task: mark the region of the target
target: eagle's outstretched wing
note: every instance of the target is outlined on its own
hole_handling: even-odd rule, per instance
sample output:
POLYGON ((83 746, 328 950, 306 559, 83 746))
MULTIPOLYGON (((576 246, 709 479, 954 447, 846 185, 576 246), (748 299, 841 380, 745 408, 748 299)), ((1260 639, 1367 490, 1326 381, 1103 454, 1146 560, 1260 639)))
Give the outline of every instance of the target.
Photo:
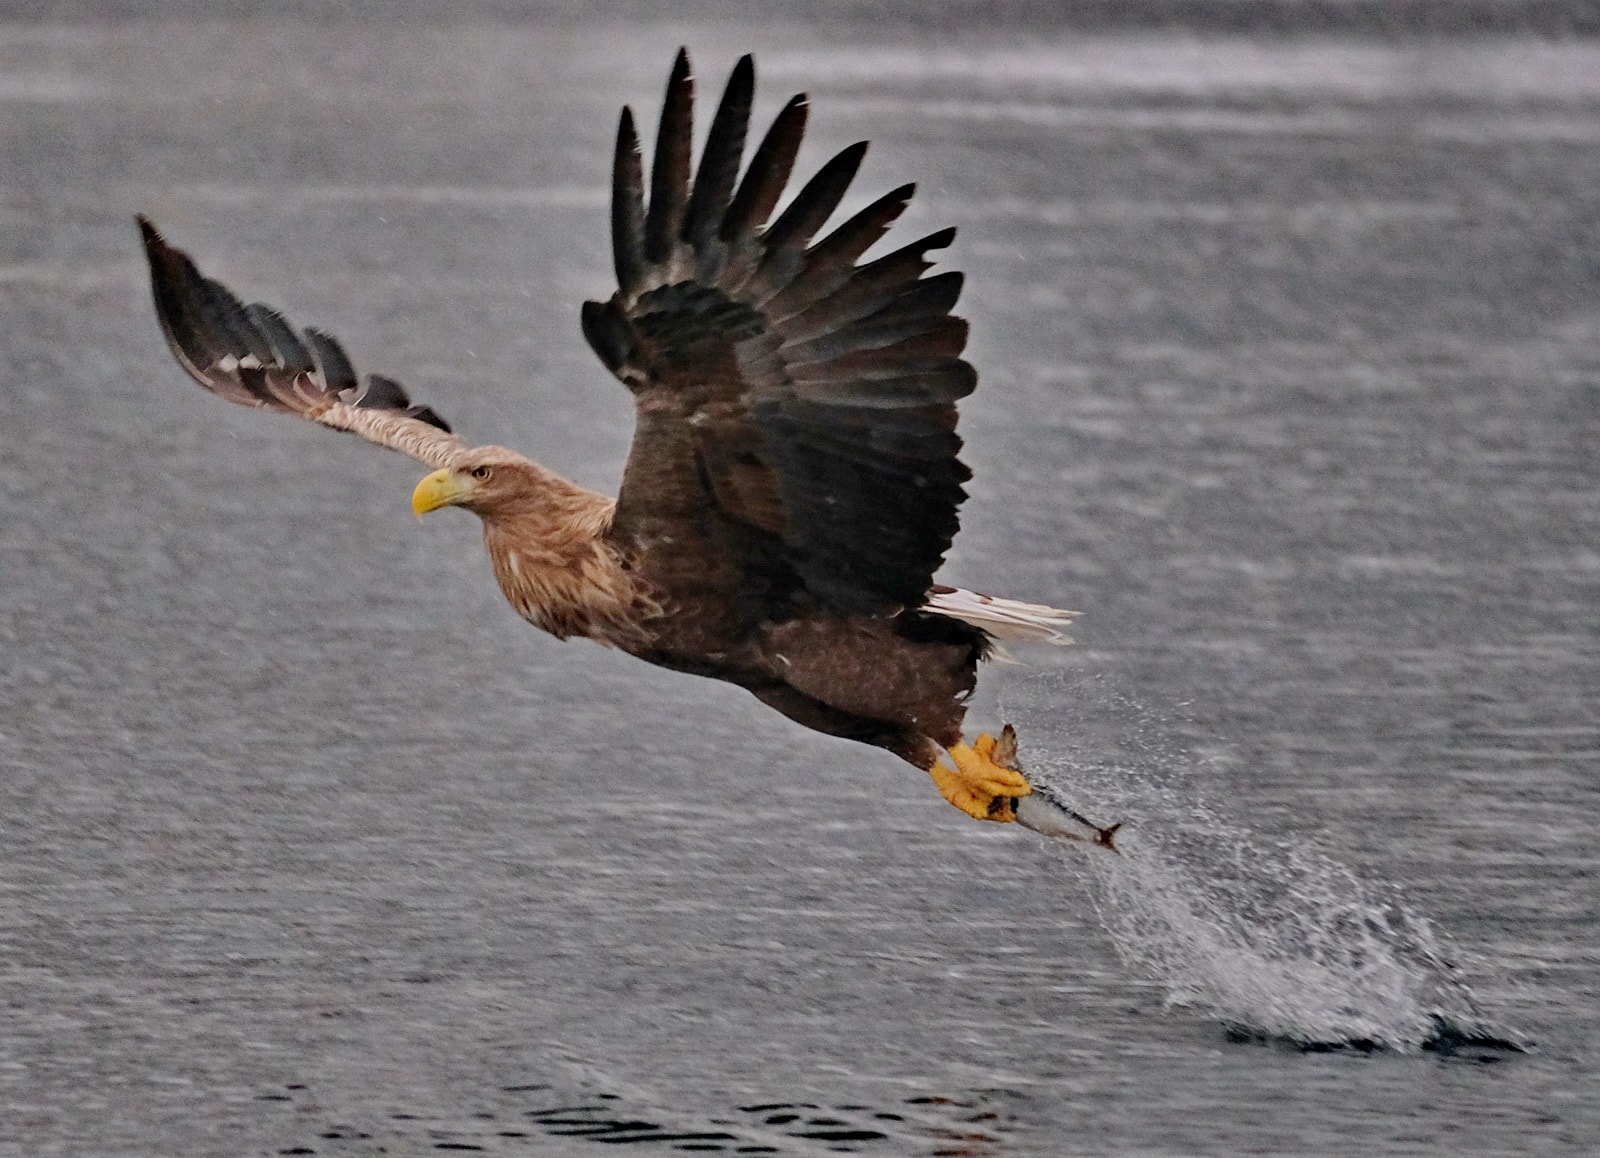
POLYGON ((748 55, 734 69, 691 184, 693 83, 686 54, 680 51, 666 92, 646 207, 641 156, 630 109, 621 114, 613 176, 612 232, 618 291, 608 303, 585 303, 584 334, 607 367, 636 394, 639 423, 615 514, 614 536, 658 543, 673 536, 674 522, 720 514, 739 534, 716 539, 768 567, 777 559, 814 597, 843 611, 882 613, 920 605, 958 527, 957 511, 969 473, 959 459, 955 401, 974 389, 976 372, 962 359, 967 323, 949 314, 962 286, 959 272, 926 277, 926 252, 949 245, 955 230, 941 230, 862 266, 855 263, 905 209, 915 187, 895 188, 813 244, 856 173, 867 144, 851 145, 823 166, 769 225, 801 143, 808 107, 803 95, 786 105, 738 179, 755 84, 748 55))
POLYGON ((387 378, 370 374, 362 385, 342 348, 330 335, 309 327, 298 336, 279 312, 259 303, 244 305, 222 284, 203 275, 186 253, 170 245, 146 218, 138 217, 148 259, 157 314, 169 347, 184 370, 205 389, 235 403, 298 415, 335 429, 345 430, 438 468, 448 467, 465 445, 429 406, 412 405, 402 386, 387 378))

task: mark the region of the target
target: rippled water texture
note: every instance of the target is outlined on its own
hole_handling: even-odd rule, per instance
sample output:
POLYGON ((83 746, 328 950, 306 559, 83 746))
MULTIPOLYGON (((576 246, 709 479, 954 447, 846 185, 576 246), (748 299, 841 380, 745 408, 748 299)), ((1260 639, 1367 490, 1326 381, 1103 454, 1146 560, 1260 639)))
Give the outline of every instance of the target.
POLYGON ((786 25, 704 9, 682 22, 431 14, 352 20, 220 17, 0 24, 0 1154, 598 1154, 627 1151, 964 1155, 1590 1153, 1600 1133, 1597 702, 1600 685, 1600 49, 1592 40, 1070 33, 1046 21, 867 21, 854 7, 791 5, 786 25), (1097 821, 1125 820, 1120 861, 962 819, 893 759, 795 729, 742 693, 536 634, 504 608, 468 515, 410 516, 416 466, 321 430, 222 405, 182 379, 155 330, 131 217, 142 210, 225 281, 340 335, 362 367, 396 375, 473 439, 518 446, 588 485, 613 487, 632 425, 628 401, 581 343, 576 304, 607 292, 606 173, 619 103, 651 117, 679 42, 716 86, 742 50, 758 53, 763 120, 800 87, 816 102, 805 168, 861 136, 876 140, 851 207, 908 178, 921 182, 907 235, 955 223, 982 386, 963 412, 975 480, 947 580, 1082 610, 1077 647, 990 670, 974 720, 1018 724, 1024 760, 1097 821))

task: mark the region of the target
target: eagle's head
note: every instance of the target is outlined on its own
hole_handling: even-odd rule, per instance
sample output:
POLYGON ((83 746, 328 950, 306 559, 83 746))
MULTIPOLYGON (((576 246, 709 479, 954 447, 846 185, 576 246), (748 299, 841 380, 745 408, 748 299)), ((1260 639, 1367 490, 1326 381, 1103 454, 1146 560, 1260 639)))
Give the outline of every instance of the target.
POLYGON ((419 516, 445 506, 460 506, 484 518, 511 513, 519 505, 539 496, 548 473, 524 456, 503 447, 484 446, 465 451, 453 465, 427 475, 417 484, 412 497, 413 510, 419 516))

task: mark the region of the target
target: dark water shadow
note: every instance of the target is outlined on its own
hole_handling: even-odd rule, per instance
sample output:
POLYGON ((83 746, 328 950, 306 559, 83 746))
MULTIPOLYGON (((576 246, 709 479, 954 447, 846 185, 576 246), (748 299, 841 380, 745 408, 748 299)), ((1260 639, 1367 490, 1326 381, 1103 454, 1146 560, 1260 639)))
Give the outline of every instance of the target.
MULTIPOLYGON (((1483 1026, 1465 1025, 1439 1015, 1433 1015, 1432 1030, 1415 1048, 1443 1058, 1457 1059, 1477 1064, 1494 1064, 1530 1052, 1534 1045, 1483 1026)), ((1323 1053, 1369 1055, 1401 1053, 1389 1043, 1372 1038, 1360 1037, 1335 1040, 1320 1040, 1265 1033, 1254 1027, 1234 1022, 1222 1022, 1225 1039, 1232 1043, 1265 1045, 1300 1053, 1323 1053)))
POLYGON ((560 1153, 574 1152, 574 1144, 639 1147, 644 1152, 802 1155, 832 1153, 941 1156, 976 1158, 999 1154, 1005 1136, 1015 1128, 1009 1104, 1020 1096, 1003 1091, 984 1091, 958 1097, 916 1096, 885 1104, 772 1101, 711 1110, 671 1110, 643 1105, 615 1093, 565 1089, 541 1082, 504 1087, 494 1099, 496 1107, 449 1119, 397 1111, 361 1124, 331 1121, 307 1086, 297 1085, 257 1096, 259 1101, 280 1104, 295 1115, 294 1139, 275 1151, 281 1155, 367 1155, 432 1152, 505 1154, 550 1153, 553 1140, 562 1139, 560 1153))

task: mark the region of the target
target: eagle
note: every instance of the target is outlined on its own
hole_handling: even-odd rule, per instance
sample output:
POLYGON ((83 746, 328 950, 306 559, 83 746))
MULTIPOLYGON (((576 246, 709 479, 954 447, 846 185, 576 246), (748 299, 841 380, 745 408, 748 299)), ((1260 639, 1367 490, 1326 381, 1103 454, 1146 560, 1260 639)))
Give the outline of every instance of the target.
POLYGON ((622 110, 612 170, 610 224, 617 292, 581 307, 581 330, 601 362, 633 395, 637 427, 616 498, 578 486, 510 448, 470 445, 394 380, 374 373, 361 380, 339 342, 315 327, 297 331, 276 308, 243 302, 139 216, 160 327, 177 362, 203 388, 232 402, 299 416, 411 456, 431 468, 411 496, 416 515, 454 505, 478 515, 494 576, 515 613, 560 639, 583 637, 669 669, 734 683, 797 724, 884 749, 928 773, 946 800, 977 820, 1011 822, 1034 788, 1018 766, 1014 729, 964 739, 963 722, 979 664, 1007 640, 1067 642, 1062 630, 1075 613, 935 584, 934 575, 953 541, 970 471, 961 461, 956 402, 975 389, 976 371, 962 357, 969 325, 951 312, 963 285, 959 271, 930 274, 929 252, 948 247, 956 231, 944 228, 865 262, 860 260, 907 208, 915 186, 896 187, 817 239, 845 196, 868 146, 859 141, 827 161, 779 211, 810 112, 805 94, 788 101, 744 166, 756 72, 748 54, 733 68, 691 176, 694 83, 687 51, 679 50, 667 85, 647 187, 633 112, 622 110))

